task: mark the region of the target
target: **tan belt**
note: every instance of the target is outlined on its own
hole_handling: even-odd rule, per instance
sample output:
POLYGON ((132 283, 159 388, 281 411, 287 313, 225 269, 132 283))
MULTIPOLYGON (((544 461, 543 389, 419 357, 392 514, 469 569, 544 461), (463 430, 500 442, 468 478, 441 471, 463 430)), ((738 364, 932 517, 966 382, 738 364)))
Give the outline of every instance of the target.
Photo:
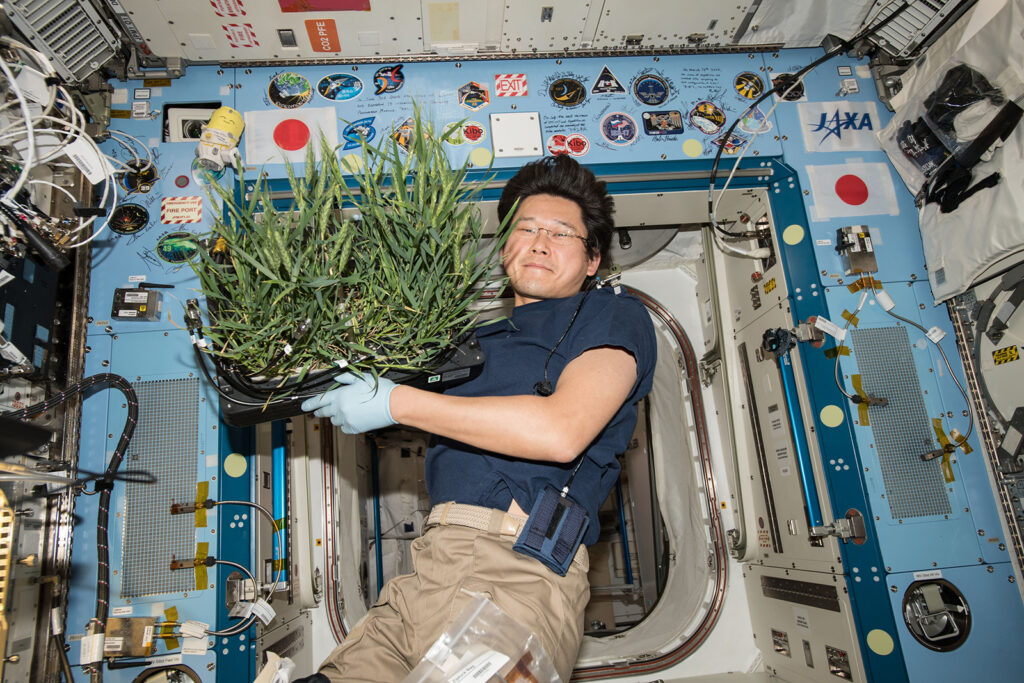
MULTIPOLYGON (((514 514, 495 509, 472 505, 447 502, 433 507, 427 519, 425 530, 437 526, 456 525, 512 537, 513 541, 518 538, 527 520, 526 516, 514 514)), ((581 544, 572 562, 584 569, 583 559, 586 547, 581 544)))

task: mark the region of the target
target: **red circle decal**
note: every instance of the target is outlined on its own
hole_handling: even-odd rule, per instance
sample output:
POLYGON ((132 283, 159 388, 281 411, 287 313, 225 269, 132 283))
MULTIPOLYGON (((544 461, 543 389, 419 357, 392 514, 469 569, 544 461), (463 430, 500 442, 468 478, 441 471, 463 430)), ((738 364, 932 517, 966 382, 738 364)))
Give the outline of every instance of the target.
POLYGON ((310 131, 307 125, 302 121, 295 119, 285 119, 275 126, 273 134, 273 140, 278 147, 286 151, 293 151, 301 149, 306 145, 310 138, 310 131))
POLYGON ((859 176, 848 174, 840 177, 835 184, 835 190, 838 197, 844 202, 850 205, 858 206, 866 202, 869 195, 869 191, 865 182, 859 176))

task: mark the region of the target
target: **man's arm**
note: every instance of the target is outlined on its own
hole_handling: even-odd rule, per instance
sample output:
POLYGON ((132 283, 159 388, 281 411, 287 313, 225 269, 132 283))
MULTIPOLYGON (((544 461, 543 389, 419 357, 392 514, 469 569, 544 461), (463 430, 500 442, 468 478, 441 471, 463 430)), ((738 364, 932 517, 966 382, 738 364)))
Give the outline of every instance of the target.
POLYGON ((629 352, 617 347, 600 347, 589 350, 572 360, 560 374, 555 392, 546 397, 529 395, 509 396, 460 397, 429 392, 405 386, 397 386, 390 395, 391 414, 397 422, 483 449, 525 459, 561 462, 570 462, 589 445, 612 418, 627 398, 636 379, 637 367, 635 359, 629 352))

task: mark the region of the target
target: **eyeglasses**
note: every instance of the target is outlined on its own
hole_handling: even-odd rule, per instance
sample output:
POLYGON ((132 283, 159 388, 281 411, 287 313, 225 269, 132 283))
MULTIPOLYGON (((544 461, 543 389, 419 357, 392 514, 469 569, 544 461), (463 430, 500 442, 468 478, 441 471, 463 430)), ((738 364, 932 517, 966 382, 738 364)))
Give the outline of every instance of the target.
POLYGON ((567 244, 573 239, 578 239, 582 241, 586 244, 589 238, 582 237, 567 229, 556 230, 541 227, 516 227, 514 233, 523 238, 532 238, 536 237, 539 231, 544 231, 552 242, 559 244, 567 244))

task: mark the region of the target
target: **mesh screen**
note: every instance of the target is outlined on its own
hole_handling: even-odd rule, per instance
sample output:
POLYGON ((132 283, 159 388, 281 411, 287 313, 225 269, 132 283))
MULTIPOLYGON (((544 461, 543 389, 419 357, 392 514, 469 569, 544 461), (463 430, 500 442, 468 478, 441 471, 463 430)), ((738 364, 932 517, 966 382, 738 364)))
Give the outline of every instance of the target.
POLYGON ((123 541, 121 597, 126 598, 194 590, 195 580, 192 570, 169 570, 172 554, 178 558, 192 558, 195 554, 194 515, 169 515, 171 502, 193 501, 196 496, 198 441, 199 379, 194 379, 144 381, 133 384, 139 399, 139 420, 123 465, 125 471, 145 470, 156 476, 156 484, 127 483, 123 541))
POLYGON ((930 418, 927 414, 906 328, 901 326, 869 329, 854 329, 851 333, 853 350, 862 379, 863 388, 867 393, 888 399, 888 406, 870 408, 869 417, 892 518, 899 519, 949 514, 951 509, 946 487, 938 461, 922 462, 920 455, 937 448, 930 418))

